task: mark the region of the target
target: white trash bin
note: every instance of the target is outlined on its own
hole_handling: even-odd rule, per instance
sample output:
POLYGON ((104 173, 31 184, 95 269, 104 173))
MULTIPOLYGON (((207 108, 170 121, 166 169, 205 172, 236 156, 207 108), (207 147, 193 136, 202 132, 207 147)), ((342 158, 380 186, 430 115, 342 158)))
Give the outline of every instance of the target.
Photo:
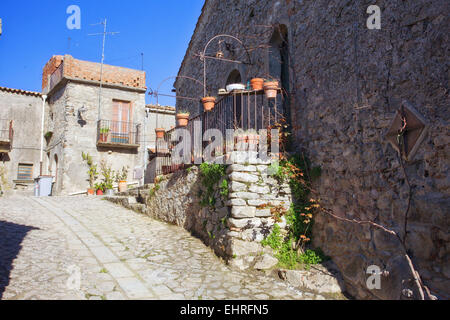
POLYGON ((52 191, 52 183, 53 177, 51 176, 40 176, 37 178, 38 186, 38 193, 37 191, 38 196, 50 196, 52 191))

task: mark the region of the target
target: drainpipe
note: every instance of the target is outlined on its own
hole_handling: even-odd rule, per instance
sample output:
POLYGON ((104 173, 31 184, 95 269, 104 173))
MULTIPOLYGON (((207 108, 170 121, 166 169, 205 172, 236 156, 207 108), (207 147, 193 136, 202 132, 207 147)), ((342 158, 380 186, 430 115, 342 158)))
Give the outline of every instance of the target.
POLYGON ((44 128, 45 110, 45 104, 47 96, 48 95, 42 95, 42 106, 41 125, 41 132, 40 139, 41 137, 40 146, 40 174, 42 177, 43 173, 43 146, 44 132, 44 128))

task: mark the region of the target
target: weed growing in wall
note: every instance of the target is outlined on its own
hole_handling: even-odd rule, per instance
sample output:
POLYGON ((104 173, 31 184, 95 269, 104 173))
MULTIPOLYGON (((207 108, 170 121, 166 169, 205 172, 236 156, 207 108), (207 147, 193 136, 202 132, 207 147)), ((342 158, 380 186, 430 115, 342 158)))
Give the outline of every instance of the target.
MULTIPOLYGON (((201 206, 207 206, 214 207, 216 201, 214 188, 226 174, 226 166, 221 164, 210 164, 205 162, 200 165, 200 177, 203 188, 204 187, 205 191, 202 195, 200 203, 201 206)), ((224 197, 228 197, 228 183, 225 178, 220 186, 220 194, 224 197)))
POLYGON ((310 242, 312 237, 311 233, 314 213, 318 206, 315 200, 310 198, 310 187, 311 180, 317 178, 320 174, 320 167, 311 168, 308 159, 298 155, 293 155, 288 158, 284 157, 279 163, 275 163, 271 165, 271 170, 275 179, 280 183, 288 182, 292 192, 293 203, 288 211, 284 212, 280 212, 280 210, 270 210, 276 221, 280 220, 281 215, 285 216, 288 227, 288 231, 287 235, 283 235, 278 224, 275 224, 271 234, 260 243, 265 246, 269 246, 273 249, 281 267, 293 269, 303 266, 309 269, 309 265, 320 263, 325 257, 320 249, 305 249, 306 244, 310 242), (308 179, 304 178, 306 173, 308 179))

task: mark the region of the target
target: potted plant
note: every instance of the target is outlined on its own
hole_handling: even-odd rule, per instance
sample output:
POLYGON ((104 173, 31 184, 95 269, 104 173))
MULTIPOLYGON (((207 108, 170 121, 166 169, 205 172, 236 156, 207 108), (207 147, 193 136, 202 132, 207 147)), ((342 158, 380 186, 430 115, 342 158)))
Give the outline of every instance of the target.
POLYGON ((179 127, 186 127, 188 123, 189 119, 190 112, 184 110, 180 110, 176 115, 176 119, 179 127))
POLYGON ((264 79, 262 78, 254 78, 250 80, 250 83, 253 90, 258 91, 263 89, 264 79))
POLYGON ((163 128, 157 128, 155 129, 156 137, 156 138, 160 138, 160 139, 164 138, 165 129, 163 128))
POLYGON ((265 94, 268 99, 275 98, 277 94, 278 86, 278 81, 276 80, 268 80, 270 81, 265 81, 263 86, 265 93, 265 94))
POLYGON ((89 183, 89 187, 87 191, 88 196, 89 195, 94 195, 94 183, 98 176, 97 167, 97 165, 93 163, 93 160, 91 156, 87 153, 82 152, 82 156, 83 160, 87 162, 88 167, 88 171, 87 172, 89 177, 88 179, 89 183))
POLYGON ((104 182, 104 187, 103 191, 104 191, 106 195, 111 196, 113 195, 113 185, 115 174, 114 170, 112 170, 110 166, 107 165, 106 161, 102 160, 100 163, 101 175, 102 173, 104 182))
POLYGON ((118 184, 118 191, 121 192, 125 192, 127 189, 127 180, 126 182, 128 175, 128 167, 123 166, 121 172, 117 172, 116 176, 116 180, 118 184))
POLYGON ((103 142, 107 142, 108 136, 108 134, 110 130, 108 127, 102 127, 104 128, 100 128, 100 141, 103 142))
POLYGON ((104 182, 99 182, 101 183, 96 183, 95 186, 96 194, 99 195, 103 195, 103 193, 105 189, 104 182))
POLYGON ((214 108, 215 104, 216 98, 211 96, 206 96, 201 99, 202 103, 203 103, 204 111, 207 112, 211 111, 214 108))

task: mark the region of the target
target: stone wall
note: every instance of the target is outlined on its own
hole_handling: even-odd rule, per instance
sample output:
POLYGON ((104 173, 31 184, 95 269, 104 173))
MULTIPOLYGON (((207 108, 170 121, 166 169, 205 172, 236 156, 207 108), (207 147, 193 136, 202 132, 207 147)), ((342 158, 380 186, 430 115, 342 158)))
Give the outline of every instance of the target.
MULTIPOLYGON (((15 188, 17 177, 18 165, 22 163, 33 165, 32 179, 36 178, 39 174, 40 168, 40 144, 42 104, 42 99, 39 93, 32 93, 19 90, 13 92, 6 90, 0 90, 0 118, 4 124, 12 119, 14 134, 10 152, 3 154, 1 160, 1 164, 6 171, 5 177, 8 182, 6 187, 10 189, 15 188)), ((21 188, 27 188, 32 191, 35 183, 32 180, 30 184, 20 183, 21 188)))
MULTIPOLYGON (((244 83, 255 76, 267 77, 271 64, 268 50, 262 47, 269 45, 274 31, 269 27, 282 23, 287 29, 289 64, 290 121, 293 127, 296 150, 307 152, 314 165, 322 166, 322 176, 315 187, 319 191, 322 204, 338 215, 350 218, 369 219, 393 228, 403 235, 404 217, 408 201, 408 188, 396 153, 384 137, 395 114, 403 100, 407 100, 428 122, 429 130, 415 156, 404 166, 411 185, 412 195, 408 223, 407 247, 425 284, 440 298, 450 298, 449 194, 450 179, 448 175, 449 117, 448 54, 449 2, 444 0, 432 1, 375 1, 381 8, 381 30, 370 30, 366 28, 367 8, 374 1, 292 1, 229 1, 207 0, 178 75, 202 79, 203 65, 196 54, 202 51, 207 41, 217 34, 230 34, 239 37, 251 51, 252 66, 207 60, 207 84, 215 94, 218 88, 223 88, 229 74, 235 69, 239 70, 244 83)), ((397 299, 402 297, 402 289, 413 288, 403 279, 411 279, 396 239, 378 230, 342 222, 319 214, 314 225, 314 243, 336 262, 344 277, 349 293, 357 298, 372 299, 397 299), (389 271, 390 276, 383 278, 381 290, 368 290, 366 286, 367 267, 373 263, 389 271)), ((175 85, 180 96, 202 96, 201 88, 180 78, 175 85)), ((198 106, 178 98, 177 107, 198 112, 198 106)), ((212 44, 208 53, 214 55, 217 50, 212 44)))
MULTIPOLYGON (((270 233, 275 221, 270 208, 278 206, 288 209, 291 203, 291 197, 289 188, 286 184, 281 185, 274 179, 268 175, 269 162, 263 162, 255 158, 233 157, 236 161, 227 167, 226 174, 222 179, 228 179, 228 198, 220 194, 221 180, 217 185, 214 193, 216 201, 214 207, 199 205, 205 192, 200 176, 199 168, 194 166, 187 170, 180 171, 170 175, 164 176, 158 184, 157 190, 153 196, 148 198, 146 212, 151 217, 181 226, 200 238, 220 256, 229 261, 231 265, 243 269, 253 266, 257 261, 257 253, 264 251, 259 243, 270 233)), ((286 228, 286 222, 283 216, 279 222, 281 228, 286 228)))

